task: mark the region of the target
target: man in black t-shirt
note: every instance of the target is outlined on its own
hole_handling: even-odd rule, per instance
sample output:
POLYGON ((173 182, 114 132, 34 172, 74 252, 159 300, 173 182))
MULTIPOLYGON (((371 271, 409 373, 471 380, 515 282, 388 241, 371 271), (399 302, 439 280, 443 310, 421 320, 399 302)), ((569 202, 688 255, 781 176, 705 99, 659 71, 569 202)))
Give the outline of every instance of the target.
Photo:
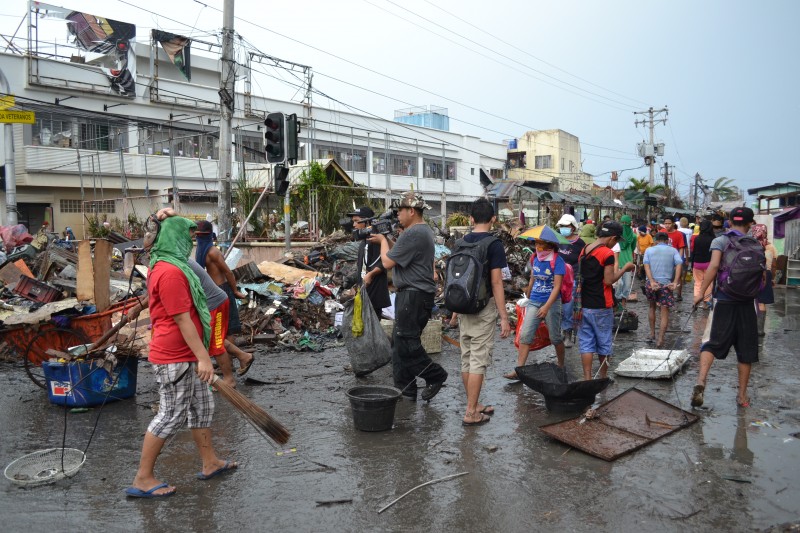
MULTIPOLYGON (((490 421, 489 416, 494 413, 494 406, 479 404, 479 398, 486 369, 490 365, 495 336, 497 317, 501 319, 501 338, 507 337, 511 331, 506 310, 502 274, 502 270, 508 267, 502 241, 494 240, 487 250, 487 264, 489 271, 487 282, 487 288, 492 297, 484 308, 475 314, 454 314, 451 323, 458 318, 460 327, 461 367, 462 380, 467 396, 467 408, 461 425, 468 426, 482 425, 490 421)), ((474 230, 465 236, 464 240, 469 243, 474 243, 493 236, 489 232, 496 219, 492 205, 487 199, 481 198, 474 202, 471 209, 471 222, 474 230)))

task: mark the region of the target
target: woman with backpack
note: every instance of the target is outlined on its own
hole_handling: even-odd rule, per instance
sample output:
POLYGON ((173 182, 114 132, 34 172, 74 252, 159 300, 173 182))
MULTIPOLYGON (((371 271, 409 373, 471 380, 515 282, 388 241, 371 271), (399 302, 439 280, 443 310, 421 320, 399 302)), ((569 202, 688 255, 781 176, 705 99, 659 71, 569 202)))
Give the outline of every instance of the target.
MULTIPOLYGON (((535 244, 536 253, 531 257, 531 278, 525 290, 528 301, 524 320, 520 331, 517 366, 524 366, 527 360, 531 344, 541 321, 545 319, 549 332, 550 340, 556 352, 558 366, 564 368, 565 349, 561 334, 562 305, 561 296, 561 288, 566 269, 565 263, 558 253, 558 243, 536 239, 535 244)), ((505 379, 518 380, 517 372, 513 371, 504 375, 505 379)))

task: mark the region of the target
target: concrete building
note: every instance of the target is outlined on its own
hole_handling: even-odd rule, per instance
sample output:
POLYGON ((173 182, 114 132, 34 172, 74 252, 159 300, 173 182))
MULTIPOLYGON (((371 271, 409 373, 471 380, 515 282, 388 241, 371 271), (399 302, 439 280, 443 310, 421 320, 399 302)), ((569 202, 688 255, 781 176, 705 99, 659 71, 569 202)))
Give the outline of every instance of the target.
MULTIPOLYGON (((70 50, 60 43, 56 54, 7 46, 9 52, 0 54, 0 70, 7 78, 16 101, 11 109, 35 111, 34 124, 13 124, 15 176, 5 176, 15 181, 19 222, 34 232, 47 220, 57 232, 69 225, 80 239, 86 233, 89 213, 100 219, 141 219, 178 197, 182 213, 200 218, 216 212, 219 171, 220 63, 217 49, 205 55, 199 52, 191 56, 191 82, 183 75, 154 38, 133 44, 130 59, 135 82, 127 90, 111 89, 108 62, 76 49, 70 50)), ((272 100, 251 94, 254 73, 249 64, 239 66, 233 120, 235 151, 232 182, 242 178, 253 188, 271 186, 263 145, 263 118, 269 112, 296 113, 301 121, 299 160, 335 159, 355 183, 369 187, 373 198, 395 198, 412 187, 422 192, 437 215, 445 203, 448 214, 481 196, 492 179, 501 179, 506 158, 506 145, 472 136, 313 106, 309 86, 301 102, 272 100)), ((0 217, 7 223, 5 188, 1 194, 0 217)), ((277 206, 281 199, 273 198, 270 205, 277 206)))
POLYGON ((508 150, 508 179, 523 181, 532 184, 541 184, 543 188, 555 191, 590 191, 593 183, 591 174, 583 172, 580 142, 578 137, 559 129, 528 131, 508 150))

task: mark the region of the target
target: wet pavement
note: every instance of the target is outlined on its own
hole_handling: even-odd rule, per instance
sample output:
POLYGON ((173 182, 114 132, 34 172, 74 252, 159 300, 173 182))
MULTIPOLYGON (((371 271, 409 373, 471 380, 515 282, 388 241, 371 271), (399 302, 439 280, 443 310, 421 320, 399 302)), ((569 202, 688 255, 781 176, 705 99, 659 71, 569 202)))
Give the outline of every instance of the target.
MULTIPOLYGON (((770 306, 760 364, 754 366, 751 382, 751 409, 737 409, 735 356, 712 367, 700 421, 610 464, 547 438, 537 427, 569 417, 547 413, 542 395, 501 378, 515 362, 513 341, 499 339, 481 400, 497 409, 490 424, 473 428, 461 427, 465 397, 460 383, 458 349, 448 344, 433 358, 450 372, 450 380, 431 403, 398 402, 392 431, 367 433, 355 430, 345 390, 358 384, 391 384, 389 366, 359 380, 344 369, 349 363, 343 347, 316 353, 262 353, 248 375, 270 384, 239 388, 292 431, 290 444, 279 448, 254 431, 220 396, 213 426, 219 455, 240 461, 239 471, 205 482, 194 479, 200 467, 190 432, 184 429, 166 447, 157 465, 157 476, 178 487, 178 495, 163 501, 130 500, 123 495, 137 468, 142 436, 153 415, 150 405, 158 399, 151 369, 140 363, 137 397, 105 406, 87 452, 88 460, 76 477, 33 489, 20 488, 3 479, 0 489, 0 522, 4 531, 78 530, 290 531, 546 531, 631 531, 651 528, 666 531, 702 530, 751 531, 795 521, 800 517, 800 439, 791 437, 800 431, 800 371, 797 358, 800 332, 793 330, 800 315, 800 290, 776 290, 776 305, 770 306), (383 513, 376 511, 418 484, 462 472, 468 475, 416 490, 383 513)), ((3 363, 0 367, 0 464, 4 466, 28 452, 61 445, 65 417, 63 408, 53 406, 18 366, 3 363)), ((687 346, 694 357, 675 380, 651 381, 619 377, 598 399, 610 399, 633 386, 686 409, 696 376, 698 347, 707 314, 698 310, 687 324, 691 303, 685 300, 672 317, 666 345, 687 346)), ((646 303, 633 303, 641 321, 638 332, 618 334, 613 366, 646 343, 646 303)), ((99 409, 80 414, 67 414, 67 447, 85 448, 99 409)), ((577 348, 570 348, 566 362, 573 376, 581 375, 577 348)), ((531 354, 529 362, 555 360, 552 346, 531 354)))

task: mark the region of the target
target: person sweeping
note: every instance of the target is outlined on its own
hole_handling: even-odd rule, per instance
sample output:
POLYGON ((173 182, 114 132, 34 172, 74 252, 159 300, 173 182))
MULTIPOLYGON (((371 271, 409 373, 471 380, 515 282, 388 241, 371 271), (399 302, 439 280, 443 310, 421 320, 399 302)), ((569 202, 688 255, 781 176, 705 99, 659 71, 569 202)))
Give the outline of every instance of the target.
POLYGON ((152 245, 148 288, 152 333, 148 359, 152 363, 159 386, 159 411, 149 425, 143 441, 139 467, 131 487, 126 490, 127 496, 138 498, 162 498, 174 495, 177 488, 157 479, 154 473, 155 463, 168 437, 176 433, 185 421, 191 430, 202 461, 202 469, 196 476, 202 481, 237 468, 238 463, 219 459, 213 446, 210 426, 214 411, 214 400, 208 385, 215 377, 207 347, 210 339, 210 316, 200 282, 187 263, 192 247, 192 232, 196 227, 195 223, 185 218, 174 216, 163 221, 152 245))

